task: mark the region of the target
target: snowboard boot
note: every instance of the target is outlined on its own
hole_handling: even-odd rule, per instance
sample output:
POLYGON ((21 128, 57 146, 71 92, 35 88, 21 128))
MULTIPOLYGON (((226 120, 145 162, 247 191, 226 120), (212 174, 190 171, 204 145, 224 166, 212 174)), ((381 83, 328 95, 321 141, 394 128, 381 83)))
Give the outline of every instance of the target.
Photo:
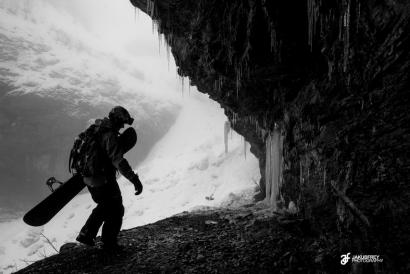
POLYGON ((79 232, 81 233, 77 236, 76 240, 79 242, 88 246, 95 246, 95 242, 93 238, 88 237, 83 233, 79 232))

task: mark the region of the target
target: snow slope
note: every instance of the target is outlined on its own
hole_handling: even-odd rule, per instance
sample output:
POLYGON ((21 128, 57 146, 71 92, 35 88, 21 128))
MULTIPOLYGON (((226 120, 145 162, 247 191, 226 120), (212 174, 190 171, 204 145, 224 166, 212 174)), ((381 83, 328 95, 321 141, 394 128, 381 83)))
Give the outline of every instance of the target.
MULTIPOLYGON (((26 0, 22 1, 6 0, 0 0, 0 82, 6 83, 14 88, 11 93, 25 94, 30 93, 68 100, 74 104, 87 103, 92 105, 105 104, 126 104, 131 101, 143 99, 148 96, 151 100, 155 98, 162 101, 165 96, 170 100, 175 96, 171 91, 178 86, 175 77, 167 71, 167 61, 157 56, 138 56, 128 52, 123 48, 118 49, 110 47, 107 41, 98 36, 83 25, 77 16, 73 16, 65 10, 59 9, 47 1, 43 0, 38 1, 26 0)), ((129 23, 129 27, 137 28, 146 21, 135 24, 129 23)), ((128 13, 123 16, 128 18, 132 12, 131 6, 128 13)), ((125 33, 124 35, 132 36, 133 33, 125 33)), ((107 0, 103 2, 107 6, 107 0)))
MULTIPOLYGON (((245 158, 244 142, 241 136, 231 132, 228 154, 224 150, 224 141, 223 130, 226 117, 218 105, 203 95, 195 92, 195 94, 184 98, 185 103, 175 124, 162 139, 154 147, 145 161, 136 168, 144 185, 144 192, 139 196, 134 196, 133 186, 120 177, 119 182, 123 195, 125 210, 123 229, 144 225, 180 212, 203 206, 235 205, 239 203, 246 203, 253 196, 255 189, 255 184, 260 177, 257 159, 247 149, 245 158)), ((94 205, 88 193, 78 196, 51 221, 43 227, 35 228, 29 227, 20 220, 0 225, 0 271, 7 273, 23 267, 28 263, 50 255, 56 252, 47 241, 47 239, 58 249, 63 243, 73 241, 90 213, 94 205)))
MULTIPOLYGON (((135 119, 134 126, 140 134, 140 140, 147 140, 138 150, 138 157, 133 158, 133 163, 141 161, 155 142, 165 133, 174 122, 180 107, 180 87, 175 74, 175 65, 172 59, 170 70, 166 57, 158 55, 158 44, 154 42, 151 25, 147 18, 134 19, 134 10, 129 1, 91 0, 0 0, 0 182, 0 209, 25 211, 37 199, 45 195, 44 181, 51 176, 68 178, 68 154, 72 146, 74 137, 84 130, 89 119, 105 117, 113 105, 124 105, 135 119), (156 54, 150 54, 149 47, 156 54), (151 45, 143 46, 148 41, 151 45)), ((0 210, 0 222, 3 218, 4 211, 0 210)))

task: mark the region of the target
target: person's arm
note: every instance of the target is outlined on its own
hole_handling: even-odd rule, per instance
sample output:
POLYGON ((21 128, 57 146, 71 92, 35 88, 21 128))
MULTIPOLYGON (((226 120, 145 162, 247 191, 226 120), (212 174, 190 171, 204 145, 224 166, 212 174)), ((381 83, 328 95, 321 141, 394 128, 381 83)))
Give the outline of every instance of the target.
POLYGON ((124 156, 123 150, 122 150, 120 145, 118 136, 113 133, 107 133, 104 139, 105 143, 105 149, 107 153, 109 158, 116 169, 126 178, 132 183, 133 183, 136 189, 136 195, 142 192, 142 185, 137 174, 133 171, 128 162, 123 156, 124 156))
POLYGON ((134 173, 127 160, 123 157, 124 155, 120 145, 118 135, 117 137, 115 133, 108 132, 103 138, 105 149, 109 158, 114 166, 123 176, 129 180, 131 180, 134 175, 134 173))

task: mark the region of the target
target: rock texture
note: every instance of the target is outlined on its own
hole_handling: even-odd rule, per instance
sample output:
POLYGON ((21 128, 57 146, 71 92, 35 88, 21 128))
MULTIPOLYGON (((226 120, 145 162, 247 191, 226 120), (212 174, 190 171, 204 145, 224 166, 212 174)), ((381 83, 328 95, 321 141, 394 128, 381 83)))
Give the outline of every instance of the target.
POLYGON ((402 0, 335 0, 323 1, 209 0, 131 0, 132 4, 151 16, 158 31, 162 33, 173 54, 181 76, 189 76, 191 84, 221 104, 230 120, 233 128, 245 137, 252 145, 252 151, 259 158, 262 174, 261 189, 265 191, 266 142, 272 132, 279 129, 283 137, 280 185, 275 204, 278 208, 292 206, 305 218, 309 218, 319 231, 336 230, 340 236, 339 244, 357 254, 384 254, 389 270, 396 271, 407 264, 410 250, 409 209, 410 187, 408 183, 410 167, 409 93, 410 39, 410 3, 402 0))
POLYGON ((328 240, 320 238, 312 232, 308 222, 295 216, 287 215, 273 215, 270 210, 259 206, 255 206, 247 208, 210 210, 199 212, 182 214, 148 225, 120 232, 120 243, 125 247, 122 251, 116 252, 103 250, 99 246, 90 248, 74 244, 66 244, 58 254, 33 264, 17 273, 308 273, 316 271, 335 272, 344 270, 339 263, 339 256, 332 256, 333 250, 327 249, 329 245, 328 240))

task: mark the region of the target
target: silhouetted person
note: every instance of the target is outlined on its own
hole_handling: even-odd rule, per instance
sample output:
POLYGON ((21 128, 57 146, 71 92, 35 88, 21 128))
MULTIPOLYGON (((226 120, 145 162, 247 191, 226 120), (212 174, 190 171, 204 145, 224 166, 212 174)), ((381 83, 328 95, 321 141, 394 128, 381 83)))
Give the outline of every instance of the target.
POLYGON ((102 237, 103 247, 108 248, 118 248, 117 237, 122 225, 122 219, 124 214, 124 210, 121 193, 116 178, 116 172, 118 171, 134 185, 136 190, 136 196, 142 192, 143 187, 136 173, 134 173, 128 162, 123 156, 127 150, 121 142, 119 131, 125 124, 132 125, 133 119, 125 108, 118 106, 112 109, 107 117, 95 121, 99 132, 97 140, 103 152, 98 160, 103 168, 99 174, 88 177, 83 177, 84 182, 87 186, 91 194, 92 198, 97 204, 77 237, 77 241, 84 244, 92 246, 95 244, 95 239, 99 229, 102 225, 102 237))

